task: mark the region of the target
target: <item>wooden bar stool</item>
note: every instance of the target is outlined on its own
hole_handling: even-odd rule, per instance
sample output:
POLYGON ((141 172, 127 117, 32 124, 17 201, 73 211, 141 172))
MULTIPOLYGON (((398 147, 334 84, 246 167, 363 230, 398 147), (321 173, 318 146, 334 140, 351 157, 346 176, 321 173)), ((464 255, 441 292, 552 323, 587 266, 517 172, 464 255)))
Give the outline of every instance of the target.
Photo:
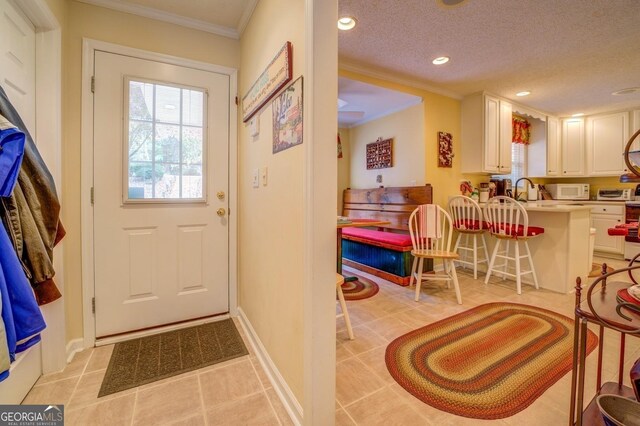
POLYGON ((521 203, 508 197, 498 196, 490 199, 485 206, 485 217, 488 223, 490 234, 496 238, 496 244, 493 250, 485 280, 485 285, 494 271, 502 275, 504 280, 507 276, 516 278, 517 293, 521 295, 521 276, 528 274, 532 274, 535 289, 539 289, 536 273, 527 240, 544 233, 544 228, 528 226, 528 215, 521 203), (530 270, 522 271, 520 261, 523 257, 528 259, 530 270), (509 261, 514 261, 515 274, 506 272, 509 261), (509 256, 509 244, 512 240, 514 244, 514 256, 509 256), (520 243, 524 243, 526 255, 520 255, 520 243), (500 252, 501 242, 506 242, 505 252, 500 252), (504 263, 499 265, 495 263, 497 257, 504 259, 504 263), (499 272, 497 268, 503 268, 499 272))
POLYGON ((341 309, 342 313, 337 315, 337 318, 344 317, 348 333, 350 340, 353 340, 354 338, 353 332, 348 312, 341 286, 344 282, 344 278, 341 274, 336 274, 337 281, 336 282, 336 287, 338 299, 341 309))
POLYGON ((458 234, 453 251, 458 253, 461 258, 455 262, 463 265, 467 265, 473 267, 474 279, 477 279, 477 271, 479 263, 485 263, 488 269, 489 259, 487 246, 484 234, 488 227, 482 216, 482 212, 477 202, 468 197, 459 195, 453 197, 449 200, 448 209, 452 217, 453 227, 457 230, 458 234), (478 250, 482 248, 481 259, 478 258, 478 250), (463 235, 465 238, 464 245, 461 244, 463 235), (469 261, 469 253, 473 259, 469 261), (481 245, 477 244, 479 238, 481 245), (472 244, 470 244, 470 239, 472 239, 472 244))

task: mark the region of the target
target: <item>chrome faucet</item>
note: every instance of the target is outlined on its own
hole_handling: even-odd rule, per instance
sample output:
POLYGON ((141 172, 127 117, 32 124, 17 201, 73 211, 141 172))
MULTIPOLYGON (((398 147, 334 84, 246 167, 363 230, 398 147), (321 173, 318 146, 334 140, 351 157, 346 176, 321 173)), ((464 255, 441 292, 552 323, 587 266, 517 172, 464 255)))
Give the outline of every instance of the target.
POLYGON ((518 184, 521 180, 525 180, 529 182, 531 186, 531 188, 535 188, 535 186, 532 181, 528 178, 524 177, 517 179, 514 185, 514 199, 517 200, 518 200, 518 184))

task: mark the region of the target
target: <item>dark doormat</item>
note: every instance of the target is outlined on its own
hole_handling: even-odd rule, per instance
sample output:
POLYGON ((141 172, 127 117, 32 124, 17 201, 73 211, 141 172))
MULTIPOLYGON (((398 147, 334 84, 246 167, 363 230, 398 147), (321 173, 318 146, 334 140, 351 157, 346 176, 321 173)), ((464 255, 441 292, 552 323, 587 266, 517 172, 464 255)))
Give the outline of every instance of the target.
POLYGON ((118 343, 114 348, 98 397, 104 396, 193 370, 249 354, 232 319, 224 320, 118 343))

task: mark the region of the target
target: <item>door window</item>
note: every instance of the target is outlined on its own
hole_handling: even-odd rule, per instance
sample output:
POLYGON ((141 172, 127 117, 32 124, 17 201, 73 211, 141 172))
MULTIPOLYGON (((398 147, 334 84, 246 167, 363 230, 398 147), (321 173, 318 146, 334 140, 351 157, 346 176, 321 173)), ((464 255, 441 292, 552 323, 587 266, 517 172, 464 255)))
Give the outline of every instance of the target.
POLYGON ((206 201, 205 191, 206 173, 206 118, 205 89, 181 86, 127 77, 125 81, 125 112, 126 122, 124 140, 125 144, 124 168, 126 175, 124 181, 123 199, 125 203, 186 201, 191 202, 206 201))

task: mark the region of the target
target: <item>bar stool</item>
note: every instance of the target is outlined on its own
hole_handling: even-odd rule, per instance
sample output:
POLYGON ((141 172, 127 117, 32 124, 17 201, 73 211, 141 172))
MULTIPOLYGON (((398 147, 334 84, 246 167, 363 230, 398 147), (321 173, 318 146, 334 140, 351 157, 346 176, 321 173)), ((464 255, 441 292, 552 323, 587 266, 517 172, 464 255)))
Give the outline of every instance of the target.
POLYGON ((451 215, 453 226, 456 230, 458 234, 453 251, 459 253, 460 257, 456 262, 463 265, 467 265, 473 267, 474 279, 477 279, 477 271, 479 263, 485 263, 488 268, 489 260, 487 247, 484 232, 489 227, 483 219, 481 209, 477 202, 470 198, 465 196, 460 195, 450 198, 448 205, 448 209, 451 215), (478 260, 478 237, 480 237, 482 252, 482 258, 478 260), (472 255, 473 260, 468 260, 468 254, 472 255), (465 238, 464 245, 461 245, 463 235, 465 238), (472 238, 472 244, 470 244, 470 238, 472 238))
POLYGON ((498 196, 490 199, 485 206, 485 217, 488 223, 490 234, 496 238, 496 244, 493 250, 485 280, 485 285, 494 271, 500 273, 505 280, 507 275, 516 279, 517 293, 521 295, 521 276, 532 273, 535 288, 539 289, 537 278, 527 240, 544 233, 544 228, 528 226, 528 215, 521 203, 508 197, 498 196), (522 271, 520 262, 522 258, 528 258, 530 270, 522 271), (507 273, 508 262, 513 260, 515 268, 515 274, 507 273), (514 241, 514 256, 509 255, 509 242, 514 241), (520 243, 524 243, 526 254, 520 256, 520 243), (504 264, 499 265, 494 264, 498 257, 505 260, 504 264), (502 242, 506 242, 506 248, 504 252, 499 251, 502 242), (496 271, 502 266, 502 271, 496 271))
POLYGON ((350 341, 354 339, 353 332, 348 312, 341 286, 344 282, 344 278, 341 274, 336 274, 336 286, 338 298, 342 313, 341 314, 337 314, 336 318, 344 317, 345 322, 350 341))

